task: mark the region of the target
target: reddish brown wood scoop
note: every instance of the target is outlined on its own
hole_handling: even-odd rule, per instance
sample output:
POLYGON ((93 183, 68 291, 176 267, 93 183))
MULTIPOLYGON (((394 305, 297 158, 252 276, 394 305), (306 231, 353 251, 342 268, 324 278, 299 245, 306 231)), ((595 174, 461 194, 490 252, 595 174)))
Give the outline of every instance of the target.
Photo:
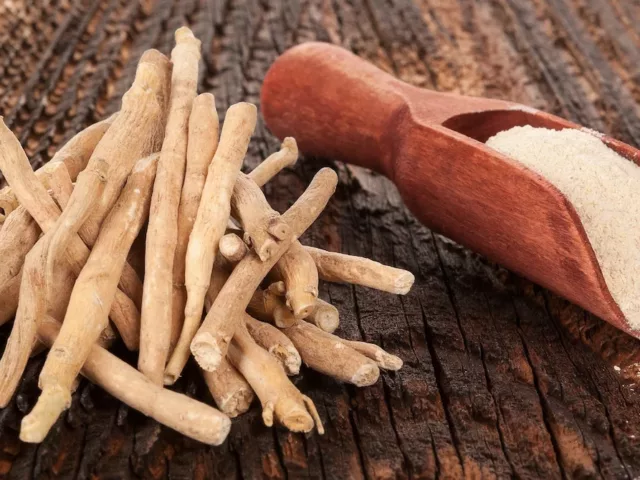
MULTIPOLYGON (((373 169, 394 181, 408 207, 427 226, 550 289, 633 335, 640 338, 640 332, 632 330, 607 288, 601 270, 577 213, 561 192, 540 176, 483 144, 487 139, 500 131, 523 125, 556 129, 581 127, 561 118, 511 102, 430 91, 405 84, 342 48, 320 43, 306 43, 293 48, 277 59, 267 74, 262 88, 262 110, 268 126, 278 137, 293 136, 304 153, 333 158, 373 169)), ((602 139, 612 149, 636 163, 640 163, 640 151, 608 137, 602 139)))

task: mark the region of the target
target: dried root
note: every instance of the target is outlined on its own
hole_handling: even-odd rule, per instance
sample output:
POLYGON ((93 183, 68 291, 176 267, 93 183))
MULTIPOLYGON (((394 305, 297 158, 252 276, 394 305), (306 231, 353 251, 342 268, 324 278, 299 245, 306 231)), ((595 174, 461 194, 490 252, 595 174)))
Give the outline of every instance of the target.
POLYGON ((314 404, 311 399, 301 394, 288 379, 285 372, 279 362, 253 340, 242 322, 237 329, 234 339, 229 348, 228 352, 231 363, 239 370, 249 383, 260 400, 263 410, 262 416, 265 425, 272 426, 274 418, 288 429, 295 432, 310 432, 315 426, 320 434, 325 433, 314 404))
POLYGON ((257 344, 274 356, 281 364, 286 373, 290 376, 298 374, 301 366, 301 359, 300 355, 293 344, 285 334, 275 327, 267 323, 261 322, 257 320, 249 315, 245 315, 244 320, 248 331, 257 344))
POLYGON ((219 251, 222 256, 231 263, 236 264, 245 257, 249 250, 245 242, 235 233, 227 233, 220 239, 219 246, 219 251))
POLYGON ((261 163, 248 174, 249 178, 255 182, 259 187, 263 186, 285 168, 295 165, 299 154, 295 139, 291 137, 286 137, 282 142, 280 151, 273 154, 261 163))
POLYGON ((298 241, 294 241, 288 251, 281 258, 276 264, 273 271, 273 276, 278 279, 281 279, 284 284, 286 293, 286 303, 293 313, 296 319, 304 319, 311 315, 316 305, 316 301, 318 294, 318 272, 316 266, 312 257, 298 241))
POLYGON ((246 412, 249 408, 255 397, 254 391, 249 384, 236 368, 224 357, 215 373, 201 370, 206 383, 211 394, 216 404, 221 411, 229 417, 234 418, 246 412))
POLYGON ((21 436, 33 442, 42 441, 59 415, 70 403, 72 385, 94 344, 108 325, 108 314, 116 292, 118 282, 130 248, 148 214, 149 202, 158 156, 154 155, 142 161, 136 166, 111 214, 107 218, 90 256, 75 284, 61 330, 48 355, 38 381, 42 393, 32 413, 25 417, 23 424, 28 426, 21 436))
POLYGON ((273 323, 280 328, 284 328, 294 325, 297 321, 293 314, 286 305, 281 295, 276 292, 270 286, 267 290, 257 289, 252 296, 247 309, 250 314, 263 321, 273 323))
POLYGON ((339 327, 339 313, 336 307, 325 301, 319 298, 318 298, 313 312, 305 320, 310 323, 311 323, 325 332, 332 333, 339 327))
POLYGON ((178 213, 186 163, 188 122, 193 102, 197 94, 198 66, 200 55, 200 42, 187 27, 182 27, 175 32, 176 45, 172 52, 173 70, 171 80, 171 94, 166 129, 153 191, 146 241, 145 266, 146 273, 141 314, 141 336, 138 369, 159 386, 163 384, 163 374, 170 350, 172 325, 172 306, 170 301, 173 291, 173 271, 174 257, 178 239, 178 213))
MULTIPOLYGON (((81 372, 84 376, 124 403, 163 424, 181 433, 204 443, 212 445, 219 445, 224 442, 230 430, 231 423, 228 417, 217 410, 182 394, 164 389, 156 385, 139 372, 101 347, 93 345, 81 372)), ((44 322, 38 333, 43 342, 50 345, 55 341, 57 329, 53 321, 44 322)), ((29 441, 29 427, 23 423, 21 430, 21 439, 29 441)))
POLYGON ((171 349, 177 342, 183 326, 187 292, 185 288, 185 260, 190 235, 192 231, 205 182, 208 168, 217 149, 218 141, 219 122, 213 94, 204 93, 195 98, 189 119, 185 177, 183 183, 178 218, 178 239, 174 256, 173 277, 172 322, 171 349))
POLYGON ((395 268, 364 258, 331 252, 311 247, 305 247, 306 251, 311 255, 317 267, 320 278, 330 282, 342 282, 360 285, 396 294, 404 295, 408 293, 415 280, 414 275, 405 270, 395 268))
POLYGON ((191 343, 191 351, 202 368, 208 371, 214 371, 226 353, 230 341, 254 292, 261 282, 278 260, 288 249, 293 241, 307 229, 324 208, 336 188, 337 176, 333 170, 324 168, 316 175, 308 188, 290 209, 282 215, 282 219, 290 228, 292 236, 278 243, 276 250, 268 261, 263 261, 253 252, 246 256, 235 268, 214 302, 198 332, 191 343))
POLYGON ((185 282, 187 293, 187 303, 185 309, 185 318, 181 334, 168 365, 165 379, 170 381, 179 376, 189 355, 189 345, 201 322, 205 298, 210 282, 220 238, 224 235, 229 219, 231 194, 257 120, 257 113, 254 104, 240 103, 229 108, 225 118, 218 147, 209 168, 196 219, 189 241, 186 260, 185 282))
MULTIPOLYGON (((36 175, 47 190, 53 186, 49 183, 50 172, 61 164, 64 165, 71 179, 75 180, 80 172, 85 169, 91 155, 96 146, 115 119, 118 114, 115 114, 110 117, 87 128, 78 133, 61 148, 48 163, 36 171, 36 175)), ((4 222, 7 216, 18 207, 19 202, 10 186, 0 190, 0 223, 4 222)))
POLYGON ((240 173, 236 181, 231 202, 231 212, 234 218, 239 221, 245 233, 245 242, 251 246, 261 260, 265 262, 269 260, 277 248, 278 242, 287 240, 291 235, 290 227, 281 219, 279 214, 271 208, 258 185, 250 179, 247 175, 240 173))
POLYGON ((376 363, 343 343, 341 339, 325 332, 306 322, 298 322, 295 326, 282 330, 291 340, 300 353, 303 362, 311 368, 319 372, 332 377, 340 381, 353 384, 360 387, 372 385, 377 381, 380 372, 376 363))

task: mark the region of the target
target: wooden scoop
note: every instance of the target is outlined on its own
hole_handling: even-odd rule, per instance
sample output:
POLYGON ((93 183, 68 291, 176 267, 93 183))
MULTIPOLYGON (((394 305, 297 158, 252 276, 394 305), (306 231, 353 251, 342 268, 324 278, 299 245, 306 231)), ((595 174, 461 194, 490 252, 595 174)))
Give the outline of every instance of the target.
MULTIPOLYGON (((518 162, 486 146, 483 142, 498 132, 522 125, 557 129, 581 127, 559 117, 511 102, 430 91, 406 84, 341 48, 324 43, 307 43, 292 48, 276 60, 267 74, 262 89, 262 112, 269 128, 279 137, 294 136, 305 154, 328 157, 370 168, 383 174, 395 182, 407 206, 427 226, 565 297, 621 329, 640 338, 640 331, 633 331, 609 291, 583 226, 573 206, 555 186, 518 162)), ((631 161, 640 163, 640 151, 607 136, 601 136, 605 144, 631 161)))

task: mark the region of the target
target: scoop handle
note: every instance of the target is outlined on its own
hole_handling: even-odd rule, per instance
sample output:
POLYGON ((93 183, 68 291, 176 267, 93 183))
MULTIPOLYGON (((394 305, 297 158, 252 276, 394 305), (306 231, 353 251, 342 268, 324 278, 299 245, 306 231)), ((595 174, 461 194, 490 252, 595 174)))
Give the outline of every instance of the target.
POLYGON ((346 50, 324 43, 311 42, 299 45, 287 51, 275 61, 266 75, 261 92, 261 109, 268 126, 278 137, 293 136, 304 153, 348 161, 377 171, 390 176, 390 159, 394 128, 394 116, 402 113, 406 104, 403 92, 412 88, 346 50))

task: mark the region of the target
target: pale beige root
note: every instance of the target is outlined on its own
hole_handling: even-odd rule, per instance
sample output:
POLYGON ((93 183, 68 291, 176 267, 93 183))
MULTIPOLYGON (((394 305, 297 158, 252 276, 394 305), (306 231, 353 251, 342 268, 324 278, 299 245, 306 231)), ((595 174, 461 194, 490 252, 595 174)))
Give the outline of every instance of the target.
MULTIPOLYGON (((84 168, 85 168, 94 149, 107 130, 116 118, 117 114, 115 114, 110 117, 102 121, 92 125, 79 132, 66 143, 53 157, 49 162, 36 171, 36 175, 47 189, 52 188, 48 181, 51 170, 57 168, 59 164, 65 165, 67 172, 73 181, 84 168)), ((5 220, 5 216, 17 208, 19 202, 10 186, 0 189, 0 208, 4 213, 0 214, 0 224, 5 220)))
POLYGON ((375 361, 379 367, 385 370, 396 371, 402 369, 403 362, 400 358, 387 352, 379 346, 370 343, 340 339, 342 343, 363 355, 375 361))
MULTIPOLYGON (((59 161, 54 168, 47 172, 48 182, 52 196, 57 203, 61 210, 65 209, 69 202, 73 193, 74 187, 65 164, 59 161)), ((119 285, 122 290, 127 292, 137 309, 140 309, 142 298, 142 283, 137 273, 129 263, 126 263, 123 270, 120 280, 119 285)), ((100 230, 100 225, 95 225, 96 218, 90 218, 85 221, 77 232, 81 239, 87 244, 93 244, 93 232, 100 230)))
MULTIPOLYGON (((23 150, 18 140, 0 119, 0 168, 8 181, 20 203, 29 213, 39 225, 47 238, 47 245, 53 233, 53 229, 61 213, 59 208, 35 175, 23 150)), ((130 317, 138 312, 134 305, 133 310, 128 304, 131 300, 125 295, 117 294, 112 309, 112 319, 121 333, 131 325, 139 323, 139 315, 130 317)), ((89 250, 77 235, 72 237, 71 241, 65 251, 65 258, 77 276, 80 272, 89 256, 89 250)), ((40 289, 40 294, 49 296, 50 300, 57 296, 54 291, 49 291, 48 287, 59 287, 58 282, 40 289)), ((41 260, 43 266, 47 264, 47 260, 44 256, 41 260)), ((123 333, 123 339, 130 338, 129 334, 123 333)), ((37 284, 42 284, 43 280, 35 280, 37 284)), ((133 347, 127 342, 128 348, 133 347)))
POLYGON ((20 284, 17 309, 14 323, 2 357, 0 361, 0 408, 5 407, 11 399, 22 376, 34 344, 39 323, 47 312, 60 317, 68 302, 74 278, 64 264, 55 271, 56 275, 53 279, 45 279, 44 270, 46 263, 46 253, 48 249, 48 237, 43 235, 26 257, 20 284), (56 286, 55 295, 51 295, 53 289, 44 280, 54 282, 56 286))
POLYGON ((173 267, 178 239, 178 214, 186 164, 188 125, 193 102, 197 95, 198 67, 200 56, 200 43, 188 28, 182 27, 175 32, 176 45, 172 52, 173 66, 168 118, 152 195, 146 241, 145 262, 145 278, 141 314, 141 336, 138 369, 156 384, 163 385, 163 375, 171 346, 172 324, 173 267))
MULTIPOLYGON (((24 207, 18 206, 7 218, 0 232, 0 291, 3 291, 8 282, 18 275, 24 263, 25 258, 27 254, 35 244, 40 234, 40 229, 31 216, 24 207)), ((17 307, 17 299, 15 304, 17 307)))
POLYGON ((391 293, 404 295, 408 293, 414 283, 415 277, 411 272, 385 265, 369 259, 339 253, 331 252, 313 247, 305 246, 306 251, 311 255, 317 267, 320 278, 325 281, 350 283, 364 286, 391 293))
MULTIPOLYGON (((166 367, 164 381, 165 385, 171 385, 175 383, 180 376, 187 362, 190 355, 189 345, 191 340, 197 331, 201 322, 201 317, 196 323, 186 322, 184 323, 179 342, 174 350, 166 367)), ((209 286, 205 298, 205 310, 209 310, 230 274, 232 266, 219 256, 215 261, 212 270, 209 286)))
POLYGON ((220 239, 219 246, 219 252, 224 258, 233 263, 238 263, 247 253, 249 249, 244 241, 235 233, 227 233, 220 239))
POLYGON ((265 425, 272 426, 274 418, 281 424, 293 432, 310 432, 315 427, 321 435, 325 432, 314 404, 311 399, 302 394, 289 380, 280 363, 271 355, 256 343, 247 330, 243 322, 240 322, 228 351, 228 357, 231 363, 236 367, 249 383, 260 400, 263 409, 262 415, 265 425))
POLYGON ((372 385, 378 380, 380 372, 376 362, 345 345, 340 338, 321 330, 310 323, 301 321, 283 331, 291 340, 300 353, 303 362, 312 369, 346 383, 350 383, 360 387, 372 385))
POLYGON ((284 328, 295 324, 297 320, 291 311, 286 305, 282 297, 278 294, 276 294, 271 287, 265 290, 258 287, 252 296, 248 305, 247 310, 250 314, 263 321, 273 323, 280 328, 284 328))
POLYGON ((293 137, 286 137, 281 144, 281 149, 271 155, 250 172, 248 175, 259 187, 263 186, 285 168, 295 165, 298 158, 298 150, 296 142, 293 137))
POLYGON ((45 174, 46 181, 43 181, 43 184, 48 184, 51 195, 61 209, 59 210, 64 210, 68 203, 73 192, 73 183, 66 165, 62 162, 56 162, 45 174))
POLYGON ((311 315, 316 305, 316 300, 318 296, 318 272, 313 259, 311 256, 298 241, 294 241, 288 250, 276 264, 272 273, 274 277, 282 280, 285 286, 286 294, 285 294, 287 305, 293 313, 296 319, 303 319, 311 315))
POLYGON ((0 325, 3 325, 14 317, 17 310, 20 286, 22 275, 22 270, 20 270, 16 276, 8 280, 0 290, 0 325))
POLYGON ((67 206, 59 218, 54 228, 50 233, 49 248, 47 255, 47 263, 45 273, 49 278, 53 276, 53 271, 58 261, 64 259, 64 251, 66 247, 78 233, 82 225, 87 219, 96 203, 102 194, 107 180, 108 165, 102 158, 92 158, 84 171, 79 174, 77 183, 72 193, 67 206), (79 197, 84 201, 73 201, 79 197))
POLYGON ((195 97, 189 119, 185 175, 182 190, 178 215, 178 238, 174 257, 173 274, 173 285, 171 350, 175 347, 181 332, 184 319, 184 311, 186 304, 185 271, 185 264, 189 238, 194 225, 200 200, 206 179, 207 171, 217 148, 219 138, 219 121, 215 105, 215 97, 208 92, 195 97))
POLYGON ((214 157, 209 167, 203 192, 187 250, 185 280, 187 295, 187 303, 185 309, 185 318, 181 335, 172 355, 176 360, 170 359, 171 376, 180 373, 184 365, 183 360, 189 357, 189 345, 202 319, 205 297, 209 286, 220 239, 224 234, 229 220, 231 195, 254 129, 257 121, 257 111, 254 105, 246 103, 239 103, 229 108, 223 125, 219 144, 214 157))
POLYGON ((253 390, 249 384, 233 365, 224 357, 218 369, 214 372, 201 371, 210 392, 218 408, 229 417, 234 418, 248 411, 255 397, 253 390))
POLYGON ((108 316, 122 270, 129 250, 147 217, 153 182, 155 175, 158 156, 154 154, 136 165, 118 201, 105 221, 89 258, 74 286, 61 330, 48 355, 39 378, 39 386, 42 392, 33 410, 23 421, 23 425, 28 425, 28 441, 42 441, 62 411, 68 407, 71 396, 71 387, 90 351, 91 347, 109 324, 108 316))
MULTIPOLYGON (((130 172, 136 161, 158 150, 163 134, 163 122, 164 112, 161 104, 164 100, 166 85, 166 77, 170 64, 165 56, 154 50, 149 50, 143 54, 138 65, 134 81, 130 89, 124 94, 119 114, 93 151, 91 159, 101 159, 108 164, 108 172, 103 194, 98 199, 82 229, 82 238, 90 248, 95 242, 104 219, 115 203, 130 172)), ((120 284, 123 291, 138 304, 142 287, 140 280, 131 268, 125 268, 122 273, 127 276, 120 284)), ((83 205, 87 203, 87 197, 74 193, 85 190, 79 178, 69 204, 62 214, 58 229, 65 224, 66 218, 71 215, 76 205, 83 205)))
MULTIPOLYGON (((162 424, 198 441, 212 445, 219 445, 224 442, 230 430, 231 422, 228 417, 216 409, 182 394, 164 389, 156 385, 135 369, 101 347, 93 345, 81 372, 88 380, 99 386, 119 400, 162 424)), ((49 345, 55 341, 57 329, 52 322, 45 322, 38 332, 42 341, 49 345)), ((28 425, 23 424, 21 430, 21 440, 30 442, 28 425)))
POLYGON ((319 298, 316 301, 315 310, 304 320, 316 326, 325 332, 332 333, 339 327, 339 313, 336 307, 325 301, 319 298))
POLYGON ((138 64, 133 84, 123 97, 122 106, 117 118, 94 150, 92 157, 104 158, 109 164, 108 180, 102 197, 86 223, 85 240, 91 247, 97 238, 100 226, 115 203, 130 172, 137 161, 159 150, 164 136, 165 105, 167 93, 167 78, 170 73, 171 65, 167 57, 156 50, 146 50, 142 56, 138 64))
POLYGON ((301 363, 301 358, 299 353, 289 338, 277 328, 267 323, 257 320, 249 315, 245 315, 244 320, 247 328, 250 334, 256 343, 273 355, 281 364, 287 375, 291 376, 299 374, 301 363))
POLYGON ((268 261, 276 250, 279 241, 287 240, 291 235, 290 227, 284 223, 279 214, 271 208, 259 186, 245 174, 240 173, 237 178, 231 200, 231 214, 240 224, 244 232, 245 240, 258 255, 262 261, 268 261))
POLYGON ((269 260, 263 262, 255 252, 250 252, 235 268, 220 292, 191 343, 191 351, 199 365, 206 370, 214 371, 226 353, 230 341, 256 289, 281 256, 287 251, 293 241, 307 229, 323 210, 337 185, 337 176, 333 170, 326 168, 316 174, 310 185, 289 210, 282 215, 282 219, 290 228, 292 236, 279 242, 276 250, 269 260))

